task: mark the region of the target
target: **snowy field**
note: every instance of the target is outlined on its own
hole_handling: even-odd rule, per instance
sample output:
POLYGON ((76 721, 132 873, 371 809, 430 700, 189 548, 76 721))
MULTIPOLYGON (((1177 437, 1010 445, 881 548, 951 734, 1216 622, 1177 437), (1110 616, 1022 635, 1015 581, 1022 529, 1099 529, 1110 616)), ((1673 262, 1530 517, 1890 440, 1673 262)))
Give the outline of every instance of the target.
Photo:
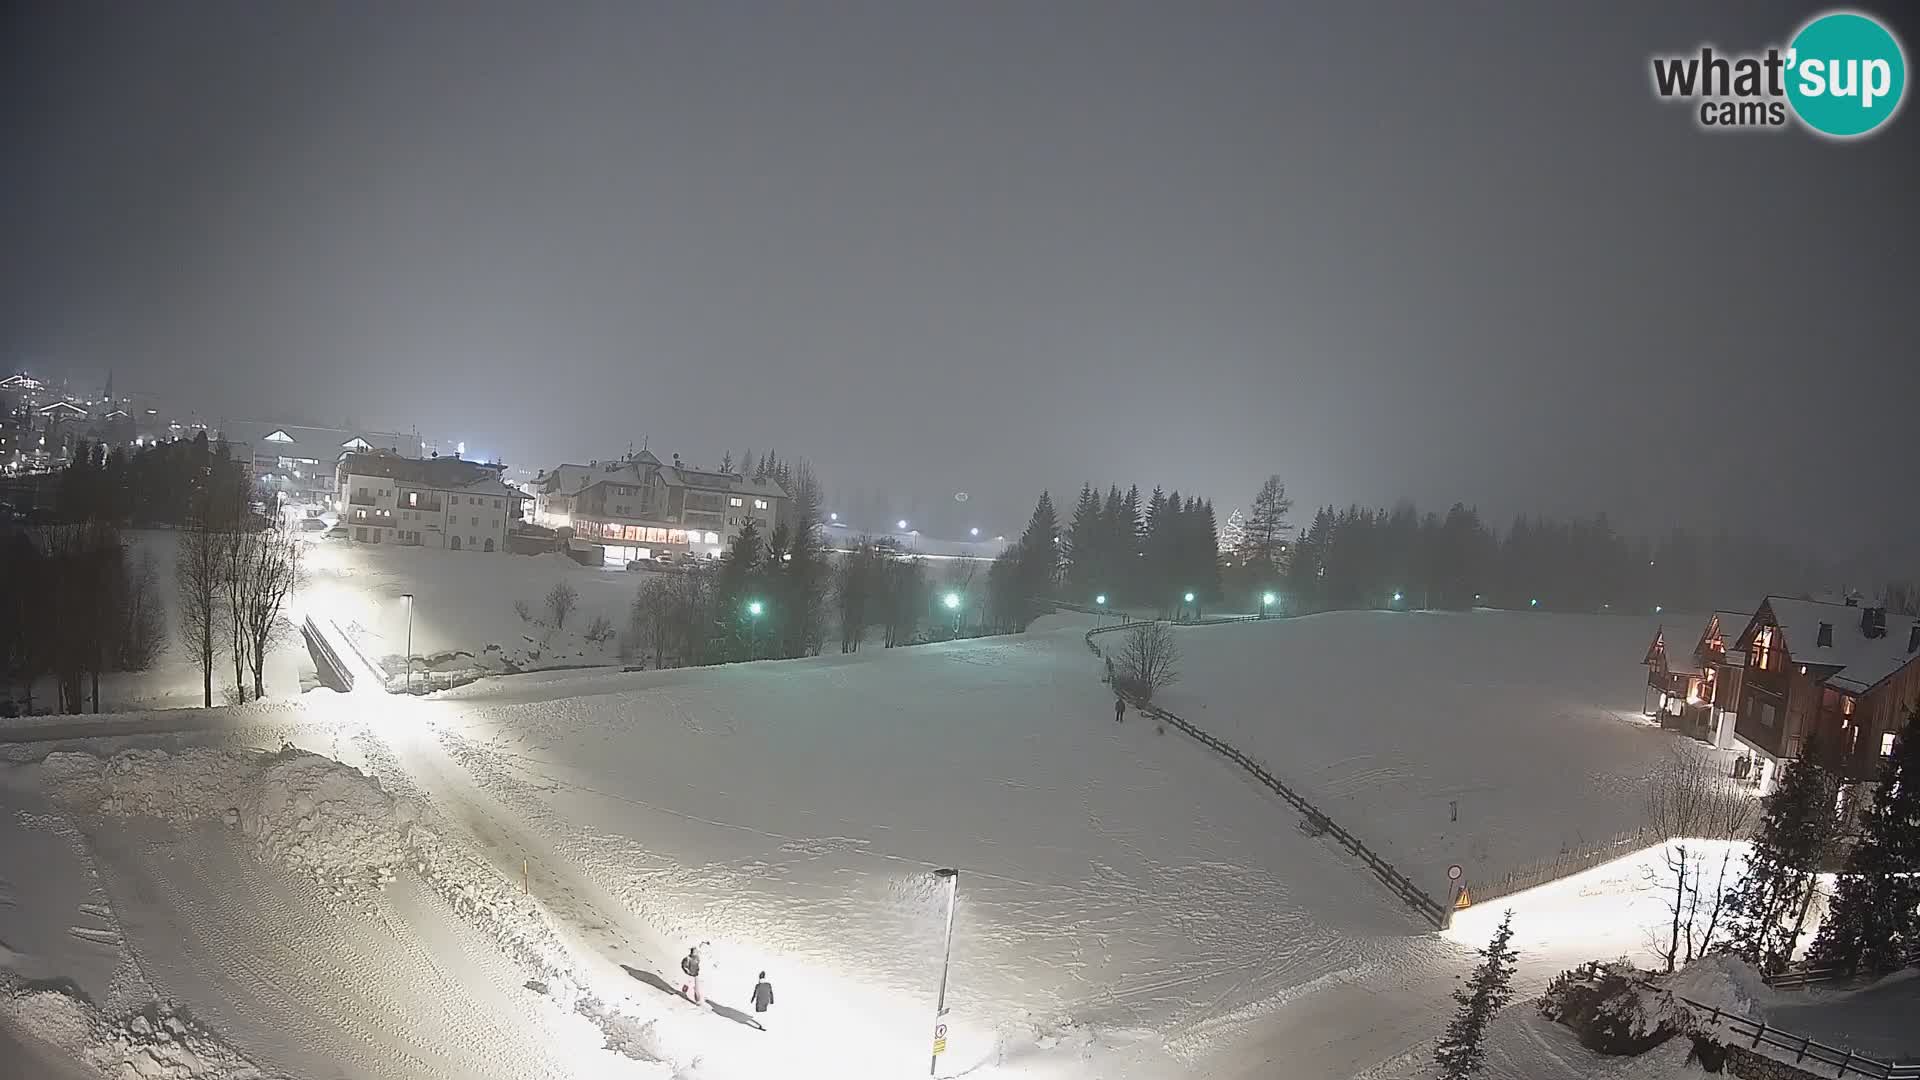
MULTIPOLYGON (((1644 671, 1638 664, 1660 620, 1638 617, 1477 611, 1470 613, 1335 612, 1296 619, 1178 630, 1183 678, 1160 697, 1165 707, 1266 762, 1273 773, 1373 846, 1436 897, 1444 897, 1448 864, 1461 864, 1469 886, 1585 843, 1604 841, 1644 823, 1644 778, 1674 747, 1677 738, 1640 718, 1644 671)), ((1695 625, 1687 616, 1668 617, 1669 631, 1695 625)))
MULTIPOLYGON (((481 682, 419 700, 364 692, 194 715, 215 730, 0 747, 0 830, 0 969, 16 990, 0 1000, 0 1032, 39 1060, 88 1060, 108 1075, 129 1060, 158 1060, 180 1078, 632 1076, 694 1078, 898 1077, 926 1069, 945 908, 932 869, 962 868, 942 1075, 988 1078, 1411 1077, 1452 1007, 1446 996, 1505 903, 1467 911, 1448 935, 1435 935, 1332 843, 1303 834, 1292 810, 1190 740, 1135 721, 1116 726, 1079 618, 1060 616, 1024 635, 784 662, 665 672, 552 672, 481 682), (706 1008, 681 999, 677 957, 707 941, 706 1008), (779 994, 763 1031, 743 1007, 762 968, 779 994)), ((1654 901, 1629 866, 1514 897, 1525 988, 1584 958, 1640 952, 1654 901), (1596 898, 1617 916, 1600 923, 1583 904, 1596 898)), ((1223 651, 1339 618, 1183 632, 1183 642, 1217 634, 1223 651)), ((1556 696, 1538 671, 1524 700, 1609 701, 1573 661, 1556 696)), ((1466 653, 1505 649, 1506 621, 1468 616, 1456 624, 1466 653)), ((1659 754, 1660 733, 1602 716, 1590 736, 1659 754)), ((1525 767, 1550 767, 1562 754, 1522 740, 1525 767)), ((1201 689, 1200 651, 1189 647, 1189 692, 1201 689)), ((1501 787, 1508 808, 1537 788, 1501 787)))
POLYGON ((403 594, 413 594, 411 631, 416 680, 431 672, 443 682, 479 673, 618 664, 617 643, 588 641, 583 635, 597 617, 607 619, 616 630, 625 626, 634 595, 650 574, 597 566, 587 568, 556 552, 532 556, 501 553, 455 552, 330 540, 308 546, 305 605, 334 619, 368 658, 390 674, 396 687, 403 681, 407 653, 409 605, 403 594), (558 628, 544 607, 547 594, 563 581, 577 594, 577 607, 558 628), (515 602, 525 603, 530 618, 521 619, 515 602))

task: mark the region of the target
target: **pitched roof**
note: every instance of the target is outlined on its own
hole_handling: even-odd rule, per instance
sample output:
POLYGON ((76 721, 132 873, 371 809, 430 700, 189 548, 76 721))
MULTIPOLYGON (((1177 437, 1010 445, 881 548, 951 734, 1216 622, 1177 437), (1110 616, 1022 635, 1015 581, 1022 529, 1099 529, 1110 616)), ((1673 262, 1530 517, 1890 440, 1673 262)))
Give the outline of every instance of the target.
POLYGON ((323 461, 336 461, 343 452, 362 449, 383 450, 410 455, 418 452, 419 441, 412 436, 359 429, 339 429, 275 423, 273 422, 221 422, 218 433, 230 444, 266 444, 301 451, 302 455, 323 461))
MULTIPOLYGON (((457 457, 413 458, 384 451, 350 453, 341 465, 351 475, 387 477, 401 482, 439 489, 469 491, 473 486, 490 480, 498 482, 503 465, 473 461, 457 457)), ((492 490, 489 494, 506 494, 492 490)))
POLYGON ((1825 681, 1839 689, 1863 693, 1920 657, 1920 653, 1908 653, 1907 646, 1915 618, 1887 613, 1885 636, 1868 638, 1860 625, 1865 608, 1769 595, 1765 600, 1792 660, 1799 663, 1840 669, 1825 681), (1831 646, 1818 645, 1819 627, 1822 622, 1833 624, 1831 646))

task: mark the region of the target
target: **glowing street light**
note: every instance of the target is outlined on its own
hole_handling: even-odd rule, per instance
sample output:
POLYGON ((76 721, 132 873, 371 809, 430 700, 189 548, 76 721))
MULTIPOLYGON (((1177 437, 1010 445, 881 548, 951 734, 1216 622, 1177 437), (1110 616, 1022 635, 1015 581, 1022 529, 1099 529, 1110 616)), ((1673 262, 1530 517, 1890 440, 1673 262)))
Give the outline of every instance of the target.
POLYGON ((980 533, 979 527, 972 527, 970 530, 970 536, 974 537, 978 537, 980 533))
POLYGON ((1276 601, 1276 596, 1272 591, 1267 591, 1262 593, 1260 600, 1261 604, 1261 618, 1265 618, 1269 609, 1276 601))
POLYGON ((1403 598, 1403 594, 1398 591, 1393 593, 1392 599, 1393 603, 1397 604, 1401 602, 1403 598))
POLYGON ((1529 607, 1537 607, 1539 603, 1538 598, 1530 599, 1529 607))
POLYGON ((411 664, 412 660, 411 643, 411 637, 414 601, 414 593, 409 592, 401 594, 407 605, 406 658, 406 690, 410 695, 411 689, 411 664))
POLYGON ((957 899, 958 869, 942 868, 934 872, 934 876, 945 884, 948 890, 943 961, 937 1004, 933 1051, 930 1061, 929 1077, 937 1075, 938 1056, 945 1047, 945 1028, 944 1017, 947 1011, 945 1001, 951 957, 955 908, 957 899))
POLYGON ((950 610, 958 610, 961 604, 961 599, 958 593, 952 592, 947 592, 943 598, 943 604, 950 610))
POLYGON ((1186 592, 1184 595, 1184 601, 1189 604, 1194 602, 1195 598, 1195 594, 1191 592, 1186 592))
POLYGON ((1656 605, 1655 610, 1656 615, 1662 613, 1664 609, 1662 605, 1656 605))
POLYGON ((904 519, 899 519, 896 524, 898 529, 903 531, 908 528, 908 522, 904 519))
POLYGON ((829 517, 830 521, 838 522, 838 517, 837 512, 830 512, 829 517))
POLYGON ((747 610, 749 615, 756 618, 762 614, 764 610, 763 602, 757 600, 752 600, 747 606, 747 610))
POLYGON ((1107 602, 1107 595, 1103 593, 1096 595, 1095 600, 1096 605, 1104 607, 1107 602))

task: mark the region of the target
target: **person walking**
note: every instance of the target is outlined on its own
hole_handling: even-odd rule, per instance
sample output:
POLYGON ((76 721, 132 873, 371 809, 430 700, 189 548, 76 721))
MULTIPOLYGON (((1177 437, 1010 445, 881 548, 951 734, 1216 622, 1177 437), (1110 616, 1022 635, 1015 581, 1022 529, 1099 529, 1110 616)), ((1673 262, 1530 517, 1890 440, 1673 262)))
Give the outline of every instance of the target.
POLYGON ((761 971, 758 976, 758 980, 752 992, 752 1002, 756 1016, 756 1024, 760 1023, 774 1001, 774 993, 765 971, 761 971))
POLYGON ((1116 696, 1114 708, 1114 718, 1116 723, 1123 723, 1126 709, 1126 705, 1124 697, 1120 696, 1116 696))
POLYGON ((700 983, 701 963, 698 946, 693 946, 682 960, 680 966, 688 981, 682 986, 682 994, 697 1005, 703 1002, 700 983))

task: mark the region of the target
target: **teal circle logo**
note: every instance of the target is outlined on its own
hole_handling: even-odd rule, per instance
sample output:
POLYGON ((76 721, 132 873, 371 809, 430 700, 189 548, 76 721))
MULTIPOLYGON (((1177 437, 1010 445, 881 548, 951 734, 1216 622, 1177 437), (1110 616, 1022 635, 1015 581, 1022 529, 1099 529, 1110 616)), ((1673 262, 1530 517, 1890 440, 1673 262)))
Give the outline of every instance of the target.
POLYGON ((1851 12, 1835 12, 1816 18, 1801 29, 1790 45, 1786 92, 1792 107, 1803 123, 1825 135, 1843 138, 1865 135, 1888 121, 1900 107, 1905 87, 1905 61, 1901 46, 1889 30, 1871 17, 1851 12))

